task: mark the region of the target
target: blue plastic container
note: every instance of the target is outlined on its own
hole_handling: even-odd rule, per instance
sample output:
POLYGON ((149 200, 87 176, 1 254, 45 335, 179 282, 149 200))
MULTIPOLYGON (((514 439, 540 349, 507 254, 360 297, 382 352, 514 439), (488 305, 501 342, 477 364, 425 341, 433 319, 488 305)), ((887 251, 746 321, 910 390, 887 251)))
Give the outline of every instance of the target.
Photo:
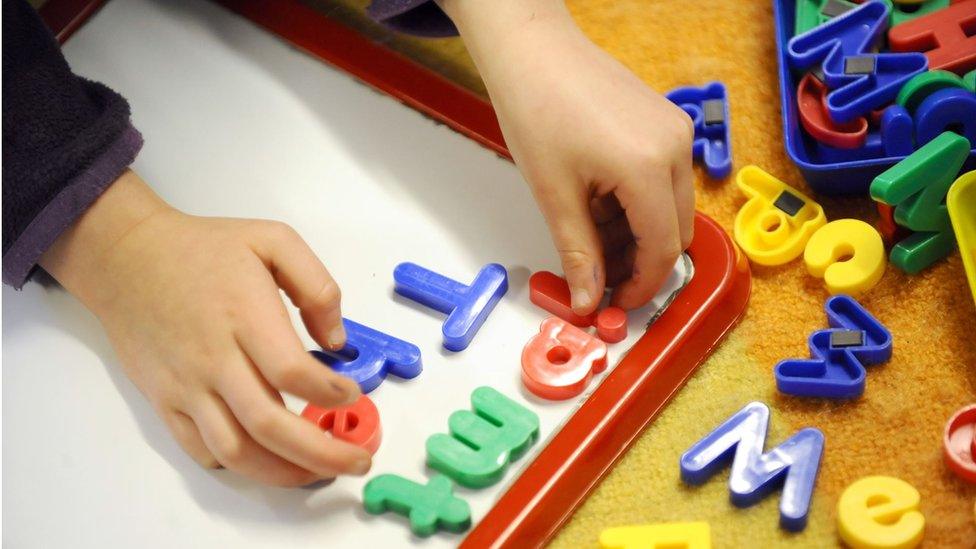
MULTIPOLYGON (((802 131, 798 111, 796 95, 799 80, 803 75, 792 71, 786 58, 786 46, 793 33, 796 0, 774 0, 774 13, 783 123, 787 153, 797 165, 806 181, 815 192, 832 195, 855 194, 867 194, 870 184, 874 178, 904 158, 900 156, 836 162, 829 162, 815 157, 816 142, 802 131)), ((974 147, 963 168, 963 172, 976 169, 976 148, 974 147)))

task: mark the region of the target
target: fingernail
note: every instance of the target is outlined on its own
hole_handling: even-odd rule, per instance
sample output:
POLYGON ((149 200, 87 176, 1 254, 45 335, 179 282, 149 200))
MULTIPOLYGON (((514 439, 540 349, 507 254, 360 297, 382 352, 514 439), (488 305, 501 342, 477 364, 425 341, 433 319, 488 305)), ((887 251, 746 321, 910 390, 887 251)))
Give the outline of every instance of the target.
POLYGON ((344 329, 340 324, 331 330, 327 335, 327 342, 333 350, 338 350, 343 347, 346 339, 346 335, 344 329))
POLYGON ((331 484, 335 482, 335 478, 329 477, 331 478, 325 478, 313 481, 312 482, 301 487, 301 488, 311 490, 322 488, 331 484))
POLYGON ((579 288, 573 290, 571 296, 572 304, 572 308, 577 310, 587 308, 591 303, 591 298, 589 294, 585 289, 579 288))

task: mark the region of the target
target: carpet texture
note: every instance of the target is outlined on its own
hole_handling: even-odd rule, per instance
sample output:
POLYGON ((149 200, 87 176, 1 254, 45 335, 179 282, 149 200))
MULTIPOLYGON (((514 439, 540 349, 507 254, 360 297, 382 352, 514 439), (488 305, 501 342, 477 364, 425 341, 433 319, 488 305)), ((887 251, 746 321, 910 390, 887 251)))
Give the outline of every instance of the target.
MULTIPOLYGON (((889 363, 869 368, 865 396, 850 403, 784 397, 777 393, 771 369, 783 357, 806 357, 808 333, 826 326, 823 304, 828 295, 821 280, 810 277, 800 259, 775 269, 753 265, 753 291, 746 317, 622 460, 554 541, 553 547, 593 547, 604 528, 631 524, 700 520, 710 522, 715 547, 827 547, 837 545, 835 504, 846 486, 865 475, 891 475, 907 481, 921 492, 926 529, 923 547, 976 547, 975 486, 958 481, 943 465, 941 439, 945 422, 956 409, 976 401, 976 310, 970 298, 958 252, 916 276, 908 276, 889 266, 880 284, 860 300, 894 335, 894 355, 889 363), (679 480, 678 458, 683 451, 743 405, 755 399, 769 404, 772 414, 767 449, 808 425, 824 431, 826 447, 807 529, 794 535, 778 529, 778 491, 752 508, 738 509, 729 503, 726 470, 701 487, 685 487, 679 480)), ((569 0, 568 4, 585 33, 659 91, 718 79, 729 89, 735 170, 753 163, 806 193, 810 191, 783 149, 771 0, 569 0)), ((365 0, 345 0, 316 4, 480 94, 485 92, 458 39, 423 40, 387 34, 362 19, 365 0)), ((736 212, 745 200, 731 181, 710 181, 698 169, 697 206, 730 231, 736 212)), ((876 223, 875 207, 868 198, 832 199, 818 196, 830 220, 852 217, 876 223)))

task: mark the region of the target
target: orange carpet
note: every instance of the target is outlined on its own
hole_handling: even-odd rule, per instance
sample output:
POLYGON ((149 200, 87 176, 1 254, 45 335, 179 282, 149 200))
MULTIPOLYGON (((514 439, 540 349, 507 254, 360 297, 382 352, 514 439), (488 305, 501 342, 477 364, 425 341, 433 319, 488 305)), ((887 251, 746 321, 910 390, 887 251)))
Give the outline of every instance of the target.
MULTIPOLYGON (((557 538, 554 547, 594 546, 601 530, 612 526, 669 521, 708 520, 716 547, 821 547, 837 545, 835 506, 840 493, 853 481, 867 475, 891 475, 907 481, 921 492, 926 525, 923 547, 976 547, 975 486, 958 481, 942 463, 941 437, 945 422, 955 410, 976 400, 976 308, 970 298, 960 258, 958 252, 916 276, 907 276, 889 266, 881 283, 860 299, 894 334, 894 356, 889 363, 869 368, 865 395, 855 402, 832 402, 784 397, 777 393, 771 371, 775 363, 786 357, 807 357, 807 334, 825 325, 823 302, 828 296, 821 281, 808 276, 801 260, 776 268, 753 267, 753 293, 746 317, 584 505, 557 538), (678 457, 689 445, 752 399, 768 403, 773 413, 768 445, 777 444, 801 427, 813 426, 825 432, 826 447, 807 530, 793 535, 778 529, 778 493, 752 508, 738 509, 729 504, 725 472, 698 489, 683 486, 679 480, 678 457)), ((719 79, 729 88, 735 169, 754 163, 805 192, 810 192, 783 150, 772 13, 770 0, 569 0, 571 10, 586 33, 658 91, 719 79)), ((458 39, 424 40, 387 34, 362 19, 366 0, 319 1, 318 7, 346 19, 439 72, 482 94, 483 88, 458 39)), ((698 208, 729 229, 744 199, 731 181, 707 181, 699 170, 698 208)), ((869 198, 819 198, 830 219, 853 217, 875 223, 877 216, 869 198)))

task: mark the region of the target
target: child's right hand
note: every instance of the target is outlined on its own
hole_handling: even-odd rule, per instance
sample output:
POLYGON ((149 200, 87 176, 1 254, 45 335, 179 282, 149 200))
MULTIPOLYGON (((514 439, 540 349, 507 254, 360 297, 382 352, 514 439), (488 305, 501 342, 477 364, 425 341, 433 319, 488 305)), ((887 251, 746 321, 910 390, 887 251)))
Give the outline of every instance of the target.
POLYGON ((610 303, 628 310, 645 306, 665 283, 682 251, 690 245, 694 230, 695 202, 692 157, 693 125, 689 115, 649 87, 580 31, 562 0, 524 0, 497 2, 470 0, 436 0, 459 28, 466 46, 484 80, 509 151, 532 190, 549 228, 571 291, 573 310, 582 316, 593 312, 600 304, 606 286, 614 287, 610 303))
POLYGON ((372 461, 367 451, 328 436, 315 425, 285 409, 280 392, 288 392, 325 408, 354 402, 360 393, 356 383, 324 366, 306 352, 292 324, 278 291, 281 287, 299 310, 312 339, 324 347, 337 350, 346 342, 341 322, 339 289, 329 273, 297 233, 284 224, 267 221, 193 217, 170 208, 132 172, 126 172, 42 257, 41 265, 77 297, 101 320, 128 376, 146 396, 184 450, 205 467, 222 466, 266 484, 296 486, 343 474, 365 474, 372 461))

